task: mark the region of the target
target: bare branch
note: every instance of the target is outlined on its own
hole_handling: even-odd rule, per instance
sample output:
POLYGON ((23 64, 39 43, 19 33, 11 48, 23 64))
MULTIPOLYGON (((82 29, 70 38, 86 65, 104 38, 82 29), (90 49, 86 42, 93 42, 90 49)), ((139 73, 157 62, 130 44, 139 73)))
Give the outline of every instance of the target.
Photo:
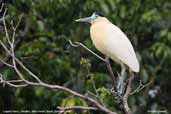
POLYGON ((3 2, 0 9, 0 11, 1 13, 5 5, 3 2))
POLYGON ((10 37, 9 36, 6 24, 5 17, 7 12, 7 8, 5 8, 5 11, 4 11, 2 19, 3 19, 3 23, 6 35, 7 40, 10 45, 11 45, 10 37))
POLYGON ((23 63, 18 59, 14 56, 14 58, 19 65, 31 76, 37 80, 39 82, 43 82, 37 77, 39 76, 37 76, 26 67, 25 68, 25 64, 24 66, 23 63))
POLYGON ((13 68, 13 65, 10 64, 1 59, 0 58, 0 62, 5 65, 9 67, 13 68))
POLYGON ((153 82, 151 80, 149 83, 145 84, 142 83, 142 80, 140 80, 140 83, 138 87, 128 95, 132 95, 139 92, 143 89, 148 86, 153 82))
POLYGON ((131 111, 128 104, 128 98, 131 91, 132 82, 134 78, 134 74, 132 72, 131 75, 129 78, 128 83, 126 89, 126 91, 123 97, 121 103, 122 101, 123 109, 124 113, 127 114, 131 114, 131 111))
POLYGON ((28 84, 21 84, 19 85, 13 84, 7 81, 6 84, 13 87, 18 88, 22 88, 28 86, 28 84))
POLYGON ((13 84, 16 83, 20 83, 24 81, 22 80, 9 80, 7 81, 3 80, 3 76, 4 75, 0 74, 0 84, 6 85, 6 84, 13 87, 18 88, 25 87, 29 85, 27 84, 13 84))
POLYGON ((10 59, 10 55, 8 55, 2 60, 1 58, 2 61, 0 63, 0 68, 1 68, 6 65, 2 63, 5 62, 3 63, 7 63, 10 59))
POLYGON ((98 95, 88 90, 85 91, 89 94, 88 95, 92 96, 96 98, 99 98, 99 96, 96 96, 98 95))
POLYGON ((83 44, 79 42, 74 42, 73 44, 71 40, 68 40, 71 46, 76 47, 77 47, 81 46, 82 47, 88 51, 95 56, 104 62, 106 62, 106 60, 94 52, 88 48, 83 44), (75 44, 74 45, 74 43, 75 43, 75 44))
POLYGON ((16 31, 20 24, 23 17, 23 15, 22 13, 19 17, 19 20, 15 26, 14 25, 13 21, 11 21, 11 26, 13 30, 13 32, 17 32, 16 31))
POLYGON ((44 83, 40 82, 42 83, 33 83, 28 85, 37 86, 45 87, 49 89, 60 90, 66 92, 67 92, 73 95, 81 98, 91 103, 99 109, 104 112, 108 114, 118 114, 116 113, 111 111, 105 107, 103 106, 95 100, 87 96, 85 96, 77 92, 72 90, 65 87, 64 87, 57 85, 52 85, 44 83))
MULTIPOLYGON (((16 60, 18 64, 29 74, 31 75, 29 76, 31 76, 37 80, 38 82, 42 82, 41 81, 34 73, 30 72, 31 71, 27 69, 22 63, 23 62, 21 62, 16 58, 14 54, 13 55, 1 40, 0 39, 0 43, 1 45, 8 54, 14 59, 15 59, 14 63, 16 60)), ((14 51, 14 47, 12 45, 14 44, 11 44, 12 48, 11 50, 14 51)))

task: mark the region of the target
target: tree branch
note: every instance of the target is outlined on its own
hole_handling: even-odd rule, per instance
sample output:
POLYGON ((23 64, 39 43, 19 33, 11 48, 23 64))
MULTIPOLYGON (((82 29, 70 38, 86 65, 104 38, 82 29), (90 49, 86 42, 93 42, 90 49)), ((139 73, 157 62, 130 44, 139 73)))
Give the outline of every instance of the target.
MULTIPOLYGON (((1 64, 3 64, 9 67, 13 68, 14 67, 10 64, 6 62, 6 59, 5 61, 0 58, 0 60, 1 64)), ((2 65, 0 65, 0 66, 1 66, 2 65)))
POLYGON ((74 42, 73 44, 71 40, 68 40, 71 46, 75 47, 79 47, 80 46, 84 48, 85 49, 98 58, 104 62, 106 62, 106 60, 94 52, 92 51, 83 44, 79 42, 74 42), (74 45, 74 43, 75 43, 75 44, 74 45))
POLYGON ((22 83, 24 81, 22 80, 10 80, 6 81, 3 79, 3 75, 1 73, 0 76, 0 84, 3 84, 4 87, 6 84, 13 87, 18 88, 25 87, 29 84, 13 84, 16 83, 22 83))
POLYGON ((131 90, 132 82, 134 78, 134 76, 132 72, 131 75, 129 78, 127 86, 126 91, 123 97, 122 98, 121 103, 123 106, 123 110, 124 114, 131 114, 131 111, 128 104, 128 98, 130 94, 131 90))
POLYGON ((148 86, 153 82, 151 81, 146 84, 144 84, 143 85, 142 80, 140 80, 140 84, 139 85, 134 91, 130 92, 130 95, 132 95, 139 92, 143 89, 148 86))

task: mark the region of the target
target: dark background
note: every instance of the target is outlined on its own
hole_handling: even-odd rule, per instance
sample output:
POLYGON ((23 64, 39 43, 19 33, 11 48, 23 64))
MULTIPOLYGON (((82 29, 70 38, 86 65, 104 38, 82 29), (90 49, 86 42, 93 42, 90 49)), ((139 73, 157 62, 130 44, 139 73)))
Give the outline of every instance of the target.
MULTIPOLYGON (((78 41, 84 44, 96 53, 100 54, 91 43, 89 32, 90 24, 76 23, 73 21, 78 18, 92 15, 93 12, 97 11, 101 12, 113 23, 121 28, 130 39, 135 49, 141 68, 134 81, 134 89, 138 86, 140 80, 142 80, 144 84, 151 82, 146 88, 130 97, 129 102, 131 108, 135 114, 145 114, 149 113, 148 110, 165 110, 171 113, 171 30, 171 0, 5 0, 6 4, 5 7, 8 8, 7 15, 7 26, 11 31, 9 22, 13 20, 16 24, 21 14, 23 17, 17 32, 16 41, 16 55, 28 68, 40 77, 40 79, 47 83, 63 85, 79 92, 84 93, 88 91, 94 92, 97 91, 99 94, 100 100, 104 102, 105 106, 109 107, 113 111, 119 112, 116 101, 109 93, 110 84, 111 84, 105 64, 84 49, 71 47, 68 42, 69 39, 73 41, 78 41), (93 81, 95 82, 96 90, 93 89, 93 81)), ((66 93, 60 91, 56 92, 40 87, 28 87, 18 89, 6 86, 4 88, 2 84, 0 86, 0 110, 41 110, 56 109, 56 106, 67 106, 80 105, 87 106, 88 103, 80 99, 66 93)), ((17 76, 13 70, 5 66, 0 63, 0 72, 5 76, 4 79, 15 79, 17 76)), ((5 36, 3 29, 2 22, 0 22, 1 27, 0 38, 4 40, 5 36)), ((6 57, 4 50, 0 46, 0 57, 2 58, 6 57)), ((114 63, 112 65, 115 72, 119 72, 120 67, 114 63)), ((90 113, 95 114, 100 112, 90 112, 85 111, 77 113, 84 114, 90 113)), ((10 62, 10 57, 5 59, 10 62)), ((2 17, 3 12, 2 10, 1 15, 2 17)), ((75 112, 70 112, 71 114, 75 112)))

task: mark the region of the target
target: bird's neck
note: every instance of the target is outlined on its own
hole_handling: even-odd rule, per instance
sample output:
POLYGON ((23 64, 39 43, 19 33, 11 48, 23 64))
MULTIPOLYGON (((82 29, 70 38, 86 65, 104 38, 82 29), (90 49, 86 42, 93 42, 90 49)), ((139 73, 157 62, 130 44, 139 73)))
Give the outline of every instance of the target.
POLYGON ((103 17, 98 17, 98 18, 92 21, 91 22, 92 26, 94 24, 101 23, 105 23, 103 22, 107 23, 111 23, 110 22, 107 18, 103 17))

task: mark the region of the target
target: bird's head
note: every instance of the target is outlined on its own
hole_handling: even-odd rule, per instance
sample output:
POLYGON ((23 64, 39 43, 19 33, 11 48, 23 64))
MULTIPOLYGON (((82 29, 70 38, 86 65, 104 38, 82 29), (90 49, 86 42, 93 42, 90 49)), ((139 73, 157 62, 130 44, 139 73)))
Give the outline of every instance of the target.
POLYGON ((105 17, 100 13, 94 12, 90 17, 86 17, 75 20, 77 22, 88 22, 92 24, 94 23, 99 19, 101 19, 105 17))

